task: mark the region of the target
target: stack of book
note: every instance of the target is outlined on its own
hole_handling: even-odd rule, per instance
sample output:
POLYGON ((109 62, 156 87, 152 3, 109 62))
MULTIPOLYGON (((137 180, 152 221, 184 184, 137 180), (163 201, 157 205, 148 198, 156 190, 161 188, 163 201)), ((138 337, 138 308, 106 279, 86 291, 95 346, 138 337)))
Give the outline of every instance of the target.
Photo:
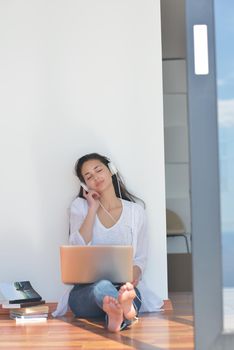
POLYGON ((10 317, 11 319, 15 319, 17 323, 22 322, 39 322, 46 321, 48 317, 49 307, 46 305, 38 305, 36 306, 31 306, 18 308, 14 308, 10 309, 10 317))
POLYGON ((42 298, 34 289, 29 281, 24 281, 20 282, 9 282, 11 283, 4 282, 0 283, 0 290, 5 299, 2 303, 2 308, 10 309, 10 318, 16 320, 17 323, 24 322, 37 322, 46 321, 48 317, 49 308, 45 304, 45 300, 42 300, 42 298))

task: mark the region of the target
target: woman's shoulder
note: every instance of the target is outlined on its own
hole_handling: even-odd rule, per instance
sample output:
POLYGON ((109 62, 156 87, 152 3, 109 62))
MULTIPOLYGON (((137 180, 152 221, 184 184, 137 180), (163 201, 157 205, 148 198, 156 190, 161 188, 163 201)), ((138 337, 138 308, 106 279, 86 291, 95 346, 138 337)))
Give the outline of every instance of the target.
POLYGON ((131 210, 137 214, 140 214, 141 212, 142 216, 145 212, 145 210, 143 206, 144 205, 142 205, 138 203, 125 200, 122 200, 125 207, 131 210))
POLYGON ((140 204, 135 202, 125 201, 124 202, 124 206, 125 212, 128 216, 130 219, 133 226, 134 232, 138 232, 138 228, 142 226, 146 221, 146 213, 144 208, 143 205, 140 204))
POLYGON ((72 202, 70 206, 70 210, 73 211, 77 211, 84 210, 87 206, 87 200, 83 198, 79 197, 76 197, 72 202))

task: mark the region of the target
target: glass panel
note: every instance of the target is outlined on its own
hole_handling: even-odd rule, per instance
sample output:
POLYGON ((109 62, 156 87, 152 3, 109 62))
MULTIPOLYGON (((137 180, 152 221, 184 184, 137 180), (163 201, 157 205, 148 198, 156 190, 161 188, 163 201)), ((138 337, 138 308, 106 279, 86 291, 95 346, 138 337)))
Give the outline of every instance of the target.
POLYGON ((223 277, 223 293, 224 315, 224 331, 234 331, 234 44, 234 4, 233 0, 215 0, 216 47, 217 82, 218 104, 219 147, 220 168, 221 218, 223 277))

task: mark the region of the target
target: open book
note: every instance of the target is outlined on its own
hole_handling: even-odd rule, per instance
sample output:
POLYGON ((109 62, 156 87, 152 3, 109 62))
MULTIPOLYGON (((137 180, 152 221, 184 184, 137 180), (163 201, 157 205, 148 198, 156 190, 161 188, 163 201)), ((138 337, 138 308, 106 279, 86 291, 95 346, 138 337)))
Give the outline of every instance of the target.
POLYGON ((5 299, 11 304, 21 303, 26 302, 40 301, 42 298, 33 288, 30 282, 28 281, 23 281, 19 282, 0 282, 0 290, 5 299))

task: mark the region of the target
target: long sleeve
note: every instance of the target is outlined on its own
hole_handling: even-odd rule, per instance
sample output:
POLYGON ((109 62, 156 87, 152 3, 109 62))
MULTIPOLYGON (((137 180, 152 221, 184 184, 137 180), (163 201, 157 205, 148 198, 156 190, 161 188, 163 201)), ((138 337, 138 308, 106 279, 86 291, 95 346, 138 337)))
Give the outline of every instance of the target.
MULTIPOLYGON (((135 253, 134 260, 133 264, 139 266, 143 274, 145 270, 146 266, 148 251, 148 239, 146 218, 146 214, 143 208, 138 206, 135 211, 133 227, 135 233, 134 237, 135 245, 135 253)), ((160 311, 163 304, 163 300, 153 291, 149 288, 143 275, 141 280, 136 287, 139 289, 141 296, 142 304, 140 312, 155 312, 160 311)))
POLYGON ((65 315, 69 308, 68 302, 70 291, 72 290, 73 286, 74 285, 67 287, 67 288, 62 296, 59 301, 56 309, 52 314, 53 317, 57 317, 65 315))
POLYGON ((135 246, 136 244, 134 259, 133 264, 139 266, 143 274, 144 272, 147 260, 148 246, 148 238, 147 231, 146 216, 145 211, 142 207, 138 205, 135 209, 134 215, 133 232, 135 236, 135 246))
POLYGON ((75 198, 77 199, 72 202, 70 209, 70 230, 69 243, 72 245, 86 245, 86 244, 82 236, 79 231, 80 228, 84 220, 87 213, 87 207, 86 209, 87 204, 86 204, 84 199, 80 198, 75 198))

